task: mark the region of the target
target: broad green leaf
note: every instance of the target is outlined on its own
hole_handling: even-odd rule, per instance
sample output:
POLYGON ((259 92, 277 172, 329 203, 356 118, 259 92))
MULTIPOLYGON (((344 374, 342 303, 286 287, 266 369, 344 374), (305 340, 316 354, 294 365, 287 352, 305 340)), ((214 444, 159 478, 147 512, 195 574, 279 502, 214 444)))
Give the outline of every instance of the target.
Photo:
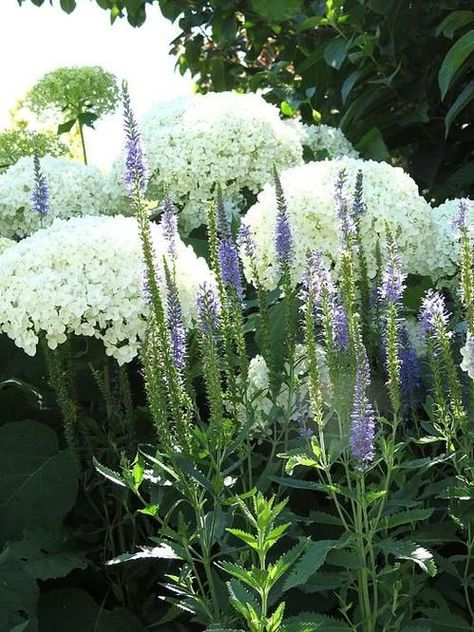
POLYGON ((76 501, 78 474, 74 459, 69 450, 59 451, 56 433, 45 425, 31 420, 4 424, 0 429, 0 462, 2 466, 0 473, 0 541, 19 539, 24 529, 35 527, 57 527, 76 501))
POLYGON ((347 55, 348 46, 348 42, 343 38, 337 38, 330 41, 327 45, 324 52, 324 58, 327 64, 334 69, 339 70, 343 63, 347 55))
POLYGON ((404 559, 413 561, 416 564, 426 573, 432 577, 436 576, 437 570, 433 556, 431 552, 415 543, 408 541, 397 541, 388 539, 376 545, 385 552, 393 555, 398 559, 404 559))
POLYGON ((11 544, 10 549, 12 558, 17 559, 24 571, 33 578, 42 580, 53 579, 66 576, 74 569, 87 567, 88 561, 78 547, 66 537, 64 533, 49 531, 45 529, 26 530, 23 539, 11 544))
POLYGON ((296 15, 300 10, 303 4, 302 0, 273 0, 270 2, 267 0, 249 0, 249 2, 251 9, 265 20, 279 22, 290 19, 296 15))
POLYGON ((373 127, 364 135, 356 145, 356 149, 366 158, 378 161, 388 161, 390 158, 390 152, 387 147, 383 138, 383 135, 377 127, 373 127))
POLYGON ((37 604, 39 596, 39 592, 36 581, 23 569, 18 561, 9 558, 6 562, 0 564, 0 631, 10 632, 16 628, 30 632, 36 632, 37 628, 36 613, 37 604))
POLYGON ((435 32, 436 36, 438 36, 442 33, 447 38, 451 39, 456 31, 460 28, 474 21, 474 12, 467 10, 458 10, 451 13, 440 23, 435 32))
POLYGON ((474 51, 474 30, 471 30, 460 37, 447 53, 440 68, 438 75, 438 82, 442 98, 443 100, 450 86, 455 75, 468 58, 474 51))
POLYGON ((454 121, 460 113, 474 98, 474 79, 466 85, 462 91, 458 96, 448 111, 445 118, 445 135, 447 136, 449 132, 451 126, 454 121))
POLYGON ((332 549, 337 547, 340 543, 338 540, 323 540, 318 542, 312 542, 309 546, 296 565, 291 573, 287 578, 284 584, 285 591, 305 583, 325 562, 328 552, 332 549))
POLYGON ((73 119, 58 125, 58 129, 57 131, 58 135, 65 134, 63 133, 68 133, 73 127, 76 124, 77 120, 73 119))
POLYGON ((62 10, 69 14, 70 13, 76 8, 76 0, 60 0, 60 6, 62 10))

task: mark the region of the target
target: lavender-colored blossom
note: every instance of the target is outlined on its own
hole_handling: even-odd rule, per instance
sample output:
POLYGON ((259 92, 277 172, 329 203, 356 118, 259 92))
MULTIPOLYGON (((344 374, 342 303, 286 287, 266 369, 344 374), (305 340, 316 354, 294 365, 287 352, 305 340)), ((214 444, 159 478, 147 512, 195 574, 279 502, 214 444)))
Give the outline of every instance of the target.
POLYGON ((349 199, 343 195, 343 190, 346 179, 345 170, 341 170, 338 175, 335 185, 335 192, 334 197, 336 204, 336 209, 338 221, 338 226, 341 242, 344 244, 350 243, 354 238, 356 231, 356 227, 352 210, 350 207, 349 199))
POLYGON ((399 339, 398 355, 400 364, 400 377, 403 402, 405 407, 414 400, 421 384, 421 371, 419 359, 413 346, 410 341, 406 327, 402 326, 400 330, 399 339))
POLYGON ((316 250, 308 254, 306 267, 302 277, 302 289, 300 293, 300 297, 303 302, 310 300, 313 302, 313 308, 316 308, 321 300, 323 288, 328 281, 329 273, 323 262, 321 251, 316 250))
POLYGON ((224 203, 222 195, 222 190, 220 186, 217 186, 217 210, 216 215, 217 227, 218 235, 223 239, 230 237, 230 226, 228 218, 225 211, 224 203))
POLYGON ((347 350, 349 347, 349 332, 348 323, 344 308, 340 303, 337 297, 334 297, 332 301, 332 310, 331 317, 333 330, 334 344, 340 350, 347 350))
POLYGON ((32 209, 42 217, 48 214, 49 208, 48 189, 46 179, 41 169, 40 161, 38 155, 34 155, 33 161, 34 171, 34 185, 32 197, 32 209))
POLYGON ((452 225, 454 230, 458 231, 462 231, 466 229, 466 218, 468 210, 468 201, 465 199, 461 199, 459 202, 458 210, 452 221, 452 225))
POLYGON ((243 298, 243 290, 237 250, 232 238, 228 237, 219 241, 218 252, 219 264, 223 282, 225 287, 234 289, 239 299, 243 298))
POLYGON ((140 135, 131 105, 130 98, 126 84, 124 84, 122 93, 123 105, 124 127, 126 138, 126 142, 125 151, 126 155, 124 180, 127 191, 131 197, 138 191, 144 192, 149 176, 145 153, 142 146, 140 135))
POLYGON ((363 467, 370 463, 373 459, 375 454, 374 444, 375 426, 375 418, 373 409, 366 395, 366 391, 370 383, 370 373, 368 361, 365 349, 362 349, 357 358, 356 377, 351 418, 351 429, 350 444, 353 457, 359 462, 359 467, 363 467))
POLYGON ((420 315, 420 326, 422 339, 423 338, 428 335, 436 335, 439 327, 444 328, 447 326, 449 319, 449 315, 446 309, 444 297, 439 292, 435 292, 432 290, 428 290, 422 300, 420 315))
POLYGON ((355 186, 352 207, 352 213, 354 218, 359 218, 364 215, 367 209, 366 205, 363 199, 363 174, 360 169, 357 173, 355 186))
POLYGON ((256 258, 256 245, 252 235, 250 227, 246 224, 241 224, 238 235, 238 244, 244 253, 247 258, 252 259, 256 258))
POLYGON ((175 206, 170 197, 166 195, 163 202, 163 211, 161 224, 164 237, 167 243, 169 255, 173 260, 176 256, 176 243, 178 234, 177 227, 177 211, 175 206))
POLYGON ((273 173, 274 177, 275 191, 278 209, 277 214, 275 228, 275 247, 277 262, 282 270, 290 264, 292 251, 292 230, 285 197, 278 174, 275 167, 273 173))
POLYGON ((167 294, 167 321, 170 334, 172 355, 175 365, 178 370, 184 370, 186 363, 186 330, 185 330, 178 290, 174 279, 165 262, 165 274, 167 294))
POLYGON ((395 304, 399 303, 402 299, 405 288, 405 283, 406 275, 402 273, 400 259, 396 245, 392 242, 389 248, 389 259, 385 270, 382 276, 382 283, 379 292, 380 298, 388 303, 395 304))
POLYGON ((219 328, 220 320, 220 308, 217 294, 213 286, 206 283, 204 283, 199 286, 197 299, 198 324, 202 333, 209 335, 214 333, 219 328))
MULTIPOLYGON (((143 268, 142 272, 141 281, 141 292, 144 300, 147 305, 150 306, 152 305, 152 299, 150 290, 150 286, 148 278, 148 274, 146 268, 143 268)), ((155 276, 158 284, 161 282, 161 272, 157 266, 155 266, 155 276)))

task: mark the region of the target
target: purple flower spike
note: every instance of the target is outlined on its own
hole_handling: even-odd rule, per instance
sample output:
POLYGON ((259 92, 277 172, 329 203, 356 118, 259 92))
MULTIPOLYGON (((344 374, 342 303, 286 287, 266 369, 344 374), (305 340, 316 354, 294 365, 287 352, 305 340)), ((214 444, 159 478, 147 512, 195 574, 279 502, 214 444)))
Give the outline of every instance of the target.
POLYGON ((332 320, 334 343, 337 348, 341 350, 347 350, 349 347, 349 331, 347 318, 343 307, 335 296, 332 303, 332 320))
POLYGON ((273 171, 276 200, 277 202, 277 214, 275 228, 275 245, 276 257, 281 270, 290 264, 292 251, 292 232, 291 225, 283 189, 275 166, 273 171))
POLYGON ((207 334, 213 334, 219 328, 220 320, 220 308, 218 298, 215 289, 207 283, 202 283, 199 288, 197 298, 198 324, 202 333, 207 334))
POLYGON ((438 328, 447 326, 449 320, 449 316, 446 309, 444 297, 438 292, 433 292, 433 290, 428 290, 425 295, 422 301, 420 316, 420 324, 422 337, 429 335, 436 335, 438 328))
POLYGON ((226 288, 230 287, 235 289, 235 292, 240 300, 243 296, 243 292, 241 276, 237 251, 234 243, 232 239, 230 237, 220 240, 218 250, 219 263, 223 282, 226 288))
POLYGON ((375 418, 372 406, 368 400, 366 393, 367 388, 370 382, 370 374, 367 356, 363 348, 359 355, 356 370, 356 379, 354 391, 353 406, 351 416, 351 429, 350 444, 353 457, 359 462, 359 467, 362 468, 367 465, 373 460, 375 453, 374 445, 375 425, 375 418))
POLYGON ((382 284, 379 290, 380 298, 388 303, 394 304, 399 303, 402 299, 405 288, 405 283, 406 275, 402 273, 400 258, 396 246, 393 242, 390 248, 388 264, 383 274, 382 280, 382 284))
POLYGON ((250 228, 247 224, 241 224, 238 235, 238 244, 244 253, 247 258, 252 259, 256 258, 256 247, 250 228))
POLYGON ((400 364, 400 371, 401 389, 405 407, 413 399, 420 387, 421 383, 421 371, 418 357, 410 341, 406 327, 402 326, 400 333, 400 341, 398 353, 400 364))
POLYGON ((137 193, 137 189, 142 192, 145 190, 149 175, 145 155, 142 147, 140 135, 133 111, 132 111, 130 98, 126 84, 123 84, 123 102, 124 128, 126 136, 126 153, 124 181, 128 194, 131 196, 137 193))
POLYGON ((186 363, 186 331, 184 325, 181 306, 177 286, 165 262, 165 273, 167 293, 167 319, 171 340, 171 346, 173 359, 176 367, 180 371, 184 370, 186 363))
POLYGON ((173 260, 176 256, 176 242, 178 233, 177 228, 177 213, 176 208, 171 199, 168 195, 166 195, 163 204, 163 211, 161 224, 162 226, 163 235, 168 245, 168 253, 173 260))
POLYGON ((459 200, 459 205, 458 210, 452 221, 452 225, 454 230, 458 231, 462 231, 466 229, 466 217, 468 210, 468 200, 464 199, 459 200))
POLYGON ((48 214, 49 208, 48 189, 46 179, 41 169, 40 161, 38 155, 34 155, 33 161, 34 171, 34 187, 32 197, 32 209, 42 217, 48 214))
POLYGON ((338 224, 341 242, 345 244, 349 243, 354 237, 356 232, 356 228, 352 211, 348 198, 345 197, 342 192, 346 179, 346 175, 344 170, 341 170, 336 181, 334 198, 336 202, 338 224))

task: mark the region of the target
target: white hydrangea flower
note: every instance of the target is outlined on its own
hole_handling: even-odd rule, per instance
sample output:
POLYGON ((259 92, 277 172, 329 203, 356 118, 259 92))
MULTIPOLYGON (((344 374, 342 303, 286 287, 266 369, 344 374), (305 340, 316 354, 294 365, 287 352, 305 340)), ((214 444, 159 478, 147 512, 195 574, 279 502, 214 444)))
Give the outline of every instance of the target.
MULTIPOLYGON (((431 223, 431 207, 419 194, 416 184, 401 168, 395 168, 386 163, 348 158, 343 159, 313 162, 281 172, 281 179, 287 202, 292 227, 293 243, 293 283, 299 282, 305 266, 307 252, 319 248, 329 261, 337 261, 338 239, 336 208, 334 200, 334 187, 339 171, 345 168, 347 179, 344 192, 352 194, 358 170, 363 172, 364 195, 367 211, 361 219, 361 237, 367 260, 368 272, 372 279, 376 273, 376 245, 379 239, 383 247, 386 220, 397 241, 405 273, 429 274, 438 255, 434 250, 434 238, 431 223)), ((275 252, 275 226, 277 210, 274 188, 271 184, 267 184, 243 219, 243 223, 248 225, 255 240, 257 254, 255 262, 263 283, 269 289, 275 289, 280 274, 275 252)), ((242 252, 245 274, 250 281, 252 276, 249 263, 242 252)))
POLYGON ((359 158, 359 153, 353 146, 340 129, 335 127, 323 124, 317 125, 316 124, 310 125, 303 123, 297 119, 290 119, 286 123, 291 126, 298 132, 301 144, 309 149, 313 155, 313 160, 318 160, 340 158, 344 157, 359 158))
MULTIPOLYGON (((437 279, 449 277, 457 272, 459 261, 459 235, 457 230, 453 226, 453 220, 458 212, 460 199, 455 198, 445 201, 444 203, 434 208, 432 212, 435 235, 435 247, 436 256, 433 261, 433 269, 432 274, 433 278, 437 279)), ((468 213, 466 217, 466 223, 471 226, 471 232, 474 225, 474 201, 463 198, 468 204, 468 213)))
POLYGON ((6 250, 15 244, 15 242, 14 241, 0 236, 0 254, 1 254, 6 250))
POLYGON ((474 380, 474 336, 469 336, 464 347, 461 350, 461 354, 463 358, 461 365, 461 369, 468 373, 469 377, 474 380))
MULTIPOLYGON (((117 359, 120 364, 131 361, 137 354, 146 326, 149 310, 142 293, 143 268, 140 241, 135 218, 89 216, 67 220, 56 220, 50 228, 40 230, 5 251, 0 258, 0 330, 5 333, 30 355, 35 354, 40 335, 45 335, 49 347, 53 349, 66 340, 68 334, 92 336, 102 340, 107 354, 117 359)), ((213 283, 213 277, 204 259, 197 257, 191 247, 186 247, 178 238, 177 244, 176 278, 185 324, 190 326, 196 314, 195 300, 199 285, 204 282, 213 283)), ((167 250, 160 226, 151 224, 157 261, 161 262, 167 250)))
POLYGON ((0 176, 0 233, 6 237, 22 238, 31 234, 39 228, 49 226, 55 218, 67 218, 76 216, 105 214, 109 211, 109 199, 105 191, 106 178, 96 167, 84 165, 75 161, 47 156, 40 159, 41 169, 46 179, 50 209, 47 215, 42 217, 32 209, 32 195, 34 187, 33 157, 23 157, 0 176))
MULTIPOLYGON (((277 109, 256 94, 240 94, 229 92, 222 92, 195 96, 157 105, 144 117, 139 125, 151 173, 147 196, 155 200, 161 198, 165 187, 176 204, 181 208, 180 223, 183 230, 188 232, 206 221, 207 202, 215 197, 215 186, 218 182, 223 187, 225 198, 234 205, 242 206, 244 199, 242 193, 246 188, 255 195, 269 178, 273 163, 280 169, 302 163, 302 149, 298 133, 281 120, 277 109)), ((122 175, 123 171, 123 156, 113 165, 109 189, 116 197, 121 208, 123 197, 122 175)))

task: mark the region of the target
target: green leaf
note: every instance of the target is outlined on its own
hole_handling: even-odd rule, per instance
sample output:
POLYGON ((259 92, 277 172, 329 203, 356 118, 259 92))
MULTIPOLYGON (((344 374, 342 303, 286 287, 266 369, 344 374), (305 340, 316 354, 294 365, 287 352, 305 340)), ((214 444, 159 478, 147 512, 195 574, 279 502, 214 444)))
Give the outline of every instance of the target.
POLYGON ((305 583, 324 563, 328 553, 331 549, 335 548, 340 544, 339 540, 324 540, 317 542, 312 542, 296 565, 291 573, 287 578, 284 584, 285 591, 305 583))
POLYGON ((62 10, 69 14, 73 12, 76 7, 76 0, 60 0, 60 6, 62 10))
POLYGON ((113 470, 103 465, 93 456, 93 464, 95 468, 102 476, 120 486, 127 487, 127 483, 121 475, 113 470))
POLYGON ((37 631, 36 611, 39 596, 39 592, 36 581, 22 569, 21 564, 15 560, 8 559, 5 563, 0 563, 0 630, 7 632, 11 632, 16 629, 31 632, 37 631))
POLYGON ((265 20, 272 22, 279 22, 291 19, 296 14, 301 10, 303 4, 302 0, 273 0, 270 2, 267 0, 251 0, 249 2, 251 9, 265 20))
POLYGON ((229 562, 220 562, 217 566, 229 574, 236 579, 256 590, 260 589, 258 581, 254 578, 252 573, 248 571, 238 564, 236 564, 229 562))
POLYGON ((391 529, 406 524, 412 524, 416 522, 428 519, 432 514, 435 509, 429 508, 425 509, 421 508, 419 509, 413 509, 386 517, 382 521, 379 530, 386 529, 391 529))
POLYGON ((348 46, 348 42, 343 38, 337 38, 329 42, 325 49, 324 54, 324 58, 327 64, 334 69, 339 70, 343 63, 347 55, 348 46))
POLYGON ((466 85, 462 91, 458 96, 448 111, 445 118, 445 136, 447 137, 451 126, 454 121, 460 113, 474 98, 474 79, 466 85))
POLYGON ((389 539, 377 544, 377 546, 385 552, 393 555, 398 559, 404 559, 413 561, 416 564, 426 573, 432 577, 436 576, 437 570, 432 553, 423 547, 409 541, 397 541, 389 539))
POLYGON ((443 20, 437 28, 435 33, 438 37, 441 33, 451 40, 456 30, 474 21, 474 12, 466 10, 458 10, 451 13, 443 20))
POLYGON ((60 135, 69 132, 77 122, 77 119, 73 119, 58 125, 57 133, 60 135))
POLYGON ((25 530, 23 539, 10 545, 11 556, 19 562, 26 573, 33 578, 42 580, 53 579, 66 576, 74 569, 87 567, 88 562, 78 547, 63 534, 59 532, 54 532, 43 529, 25 530))
POLYGON ((242 530, 238 529, 227 528, 226 530, 233 535, 241 540, 253 549, 258 551, 258 542, 255 536, 246 532, 242 530))
POLYGON ((0 429, 0 462, 2 466, 0 473, 0 541, 19 539, 24 529, 35 527, 53 527, 59 525, 74 503, 77 491, 78 473, 73 456, 68 449, 62 451, 58 451, 58 441, 54 431, 45 425, 34 421, 23 421, 4 424, 0 429))
POLYGON ((343 621, 323 615, 314 613, 300 613, 297 617, 293 617, 285 621, 283 627, 283 632, 350 632, 353 628, 343 621))
POLYGON ((383 135, 377 127, 373 127, 362 137, 355 147, 365 158, 380 161, 388 161, 390 158, 390 152, 383 138, 383 135))
POLYGON ((450 49, 444 59, 439 71, 438 78, 438 82, 442 98, 443 100, 450 86, 455 75, 474 50, 474 30, 470 30, 461 37, 450 49))
POLYGON ((341 87, 341 96, 342 102, 345 106, 345 104, 350 93, 362 74, 362 70, 358 69, 350 73, 346 78, 343 83, 341 87))

